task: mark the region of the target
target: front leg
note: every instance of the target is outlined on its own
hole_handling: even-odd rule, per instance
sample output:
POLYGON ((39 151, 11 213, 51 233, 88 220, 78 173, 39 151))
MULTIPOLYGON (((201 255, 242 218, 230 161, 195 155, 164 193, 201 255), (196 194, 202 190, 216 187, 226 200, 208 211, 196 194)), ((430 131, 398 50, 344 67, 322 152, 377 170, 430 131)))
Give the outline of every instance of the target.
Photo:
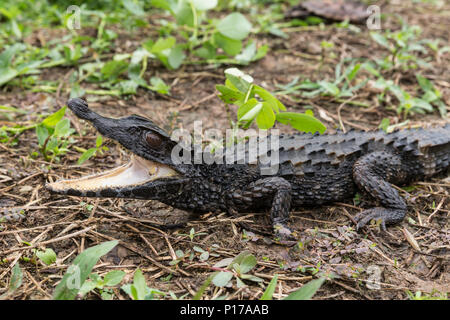
POLYGON ((405 217, 407 210, 407 205, 396 189, 391 186, 390 182, 401 183, 404 179, 404 175, 400 157, 384 151, 378 151, 366 155, 359 159, 353 166, 353 177, 354 181, 360 190, 364 191, 380 203, 382 207, 377 207, 366 210, 358 214, 355 218, 357 222, 357 230, 368 223, 371 219, 381 220, 381 226, 384 231, 386 228, 386 224, 395 224, 401 222, 405 217))
POLYGON ((237 190, 230 194, 229 198, 238 209, 249 209, 259 207, 261 207, 264 200, 269 199, 271 200, 271 206, 270 215, 275 235, 275 236, 280 238, 280 240, 292 240, 293 238, 292 232, 287 225, 289 218, 289 212, 291 204, 291 184, 285 179, 278 177, 270 177, 266 178, 260 179, 250 184, 242 190, 237 190))

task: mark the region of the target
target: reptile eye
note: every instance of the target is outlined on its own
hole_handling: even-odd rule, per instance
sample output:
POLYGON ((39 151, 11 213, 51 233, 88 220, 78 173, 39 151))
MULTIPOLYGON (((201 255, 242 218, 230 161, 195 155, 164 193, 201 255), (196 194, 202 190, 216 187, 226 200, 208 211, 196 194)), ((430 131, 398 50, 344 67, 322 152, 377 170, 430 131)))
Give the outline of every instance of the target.
POLYGON ((151 133, 147 133, 145 137, 146 141, 150 147, 154 148, 158 148, 161 146, 162 142, 162 141, 161 137, 155 134, 151 133))

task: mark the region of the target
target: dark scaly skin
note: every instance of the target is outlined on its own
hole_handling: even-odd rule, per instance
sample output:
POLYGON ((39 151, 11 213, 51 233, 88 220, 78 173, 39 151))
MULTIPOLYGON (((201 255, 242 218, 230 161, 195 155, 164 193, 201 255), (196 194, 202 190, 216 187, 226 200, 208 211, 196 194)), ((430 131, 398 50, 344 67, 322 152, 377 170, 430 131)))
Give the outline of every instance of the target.
POLYGON ((279 148, 278 172, 270 176, 261 174, 262 161, 265 154, 258 154, 257 161, 249 161, 250 157, 255 151, 246 143, 244 153, 231 164, 173 164, 170 151, 176 144, 166 133, 149 120, 134 116, 118 119, 105 118, 91 111, 82 99, 69 100, 68 107, 79 117, 90 121, 100 133, 119 142, 130 151, 149 160, 168 165, 179 173, 178 177, 164 178, 137 186, 98 190, 54 190, 48 185, 49 190, 70 195, 94 197, 116 197, 142 199, 155 199, 174 207, 193 212, 270 212, 275 235, 283 239, 290 239, 291 232, 287 225, 290 209, 314 206, 351 199, 359 189, 370 195, 379 203, 377 207, 363 211, 356 216, 358 229, 373 219, 379 219, 383 229, 387 224, 401 223, 407 211, 406 203, 391 184, 402 185, 425 179, 448 169, 450 165, 450 124, 440 128, 403 130, 387 134, 383 131, 351 131, 344 133, 317 135, 308 134, 280 135, 279 148), (152 150, 141 137, 147 132, 158 133, 164 141, 160 150, 152 150))

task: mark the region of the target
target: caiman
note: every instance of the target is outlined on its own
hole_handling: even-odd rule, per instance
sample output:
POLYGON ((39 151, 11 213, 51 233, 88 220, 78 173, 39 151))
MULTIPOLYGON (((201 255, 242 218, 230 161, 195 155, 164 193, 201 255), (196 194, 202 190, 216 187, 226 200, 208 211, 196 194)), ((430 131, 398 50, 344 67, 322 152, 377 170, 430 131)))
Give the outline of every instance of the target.
POLYGON ((278 136, 278 150, 268 150, 266 155, 257 154, 256 161, 250 161, 252 149, 246 145, 244 158, 230 162, 206 164, 182 163, 173 160, 172 151, 177 144, 167 133, 150 120, 137 115, 116 119, 105 117, 89 109, 85 100, 77 98, 68 101, 68 106, 79 118, 87 120, 104 136, 113 139, 132 153, 131 162, 112 170, 72 180, 63 180, 47 184, 47 188, 53 192, 76 196, 145 199, 154 199, 174 207, 193 212, 262 212, 269 211, 276 238, 281 240, 292 239, 292 233, 287 224, 291 208, 314 206, 351 199, 358 190, 376 199, 379 206, 364 210, 355 216, 357 230, 373 219, 378 220, 383 231, 387 225, 402 222, 407 212, 407 204, 393 185, 403 185, 428 178, 439 173, 444 173, 450 167, 450 124, 438 128, 422 129, 407 129, 386 133, 382 130, 338 132, 334 134, 303 133, 278 136), (270 175, 262 174, 263 161, 270 152, 278 152, 277 171, 270 175))

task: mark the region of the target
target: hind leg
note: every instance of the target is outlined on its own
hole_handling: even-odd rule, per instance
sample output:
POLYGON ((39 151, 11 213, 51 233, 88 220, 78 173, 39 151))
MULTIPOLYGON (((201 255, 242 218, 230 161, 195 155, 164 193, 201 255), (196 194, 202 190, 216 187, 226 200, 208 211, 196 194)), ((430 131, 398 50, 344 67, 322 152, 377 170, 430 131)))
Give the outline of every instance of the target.
POLYGON ((378 151, 365 155, 356 162, 353 167, 353 179, 360 190, 364 191, 378 201, 381 206, 365 210, 357 215, 354 219, 358 222, 356 228, 359 229, 373 219, 377 220, 381 220, 381 228, 385 230, 387 224, 395 224, 401 222, 405 217, 407 210, 407 205, 396 189, 392 187, 389 182, 400 183, 404 178, 400 157, 390 153, 382 151, 378 151))

